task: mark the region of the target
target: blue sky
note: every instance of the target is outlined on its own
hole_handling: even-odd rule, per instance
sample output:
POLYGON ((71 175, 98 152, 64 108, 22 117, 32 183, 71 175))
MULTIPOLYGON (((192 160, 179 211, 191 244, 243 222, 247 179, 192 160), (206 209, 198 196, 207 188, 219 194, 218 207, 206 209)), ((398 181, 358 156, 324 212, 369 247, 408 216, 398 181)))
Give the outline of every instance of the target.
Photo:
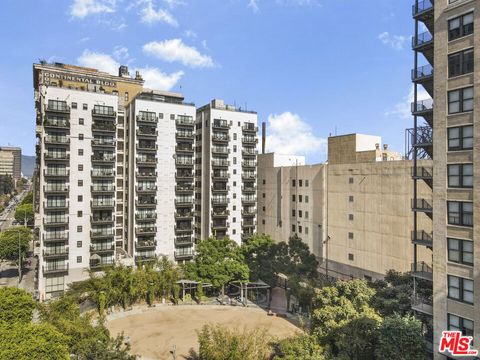
POLYGON ((404 129, 411 126, 412 121, 408 114, 411 89, 410 72, 413 61, 409 38, 413 28, 410 1, 386 0, 90 0, 1 0, 0 5, 0 33, 3 43, 0 64, 0 104, 2 111, 0 126, 0 145, 11 144, 21 146, 26 154, 33 155, 35 142, 32 64, 40 59, 93 66, 109 71, 119 64, 128 64, 131 70, 140 69, 149 85, 182 92, 186 98, 200 106, 217 97, 258 112, 260 121, 267 121, 269 136, 266 147, 277 152, 304 154, 309 162, 325 161, 325 140, 330 133, 342 134, 356 132, 378 135, 395 150, 404 152, 404 129))

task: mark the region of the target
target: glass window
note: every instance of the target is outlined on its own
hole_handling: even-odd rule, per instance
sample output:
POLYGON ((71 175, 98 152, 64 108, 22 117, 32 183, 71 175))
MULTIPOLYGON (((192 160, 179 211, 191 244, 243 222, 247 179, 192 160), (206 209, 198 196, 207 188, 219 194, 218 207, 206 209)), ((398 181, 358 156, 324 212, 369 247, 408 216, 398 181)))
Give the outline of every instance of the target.
POLYGON ((451 275, 448 275, 448 297, 455 300, 468 303, 473 304, 473 280, 463 278, 451 275))
POLYGON ((462 112, 473 111, 473 87, 469 87, 465 88, 451 91, 448 92, 448 113, 453 114, 462 112))
POLYGON ((448 128, 448 151, 464 150, 473 149, 473 126, 469 125, 469 126, 458 127, 448 128))
MULTIPOLYGON (((448 27, 449 31, 449 41, 454 40, 458 38, 472 34, 474 30, 474 20, 473 13, 469 13, 453 19, 449 21, 448 27)), ((453 3, 459 0, 450 0, 449 3, 453 3)))
POLYGON ((448 180, 448 186, 450 187, 469 188, 473 187, 473 164, 452 164, 447 166, 448 180))
POLYGON ((448 61, 449 63, 449 77, 453 77, 465 74, 472 73, 474 69, 474 60, 473 56, 474 54, 473 49, 466 50, 449 55, 448 61))

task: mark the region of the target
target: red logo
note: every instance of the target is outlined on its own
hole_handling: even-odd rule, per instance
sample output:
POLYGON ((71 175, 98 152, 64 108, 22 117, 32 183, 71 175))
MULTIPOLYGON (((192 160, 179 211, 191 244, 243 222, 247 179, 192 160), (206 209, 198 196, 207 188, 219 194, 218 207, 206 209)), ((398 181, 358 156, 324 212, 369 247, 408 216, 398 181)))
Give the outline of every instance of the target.
POLYGON ((469 336, 462 336, 462 333, 459 331, 443 331, 442 336, 439 347, 439 351, 442 352, 448 351, 454 356, 477 356, 479 351, 470 349, 473 337, 469 336))

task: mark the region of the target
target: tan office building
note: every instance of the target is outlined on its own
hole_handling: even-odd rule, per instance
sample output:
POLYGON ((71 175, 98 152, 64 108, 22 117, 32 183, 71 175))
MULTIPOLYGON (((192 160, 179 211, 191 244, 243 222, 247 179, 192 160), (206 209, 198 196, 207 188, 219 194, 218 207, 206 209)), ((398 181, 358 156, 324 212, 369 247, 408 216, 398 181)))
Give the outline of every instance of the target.
MULTIPOLYGON (((278 241, 287 241, 292 234, 298 234, 320 260, 323 272, 328 269, 329 275, 339 279, 360 278, 373 279, 382 278, 387 270, 409 271, 413 260, 411 245, 412 218, 411 213, 412 188, 411 183, 412 162, 403 160, 401 154, 380 147, 381 137, 352 134, 329 138, 329 160, 327 164, 306 165, 303 157, 291 157, 274 154, 259 154, 258 181, 258 232, 268 234, 278 241)), ((431 260, 426 250, 418 256, 431 260)), ((424 193, 430 191, 425 185, 424 193)), ((425 167, 431 162, 425 160, 425 167)))
POLYGON ((0 175, 11 175, 15 181, 20 179, 22 175, 21 172, 21 148, 15 147, 0 147, 0 175))

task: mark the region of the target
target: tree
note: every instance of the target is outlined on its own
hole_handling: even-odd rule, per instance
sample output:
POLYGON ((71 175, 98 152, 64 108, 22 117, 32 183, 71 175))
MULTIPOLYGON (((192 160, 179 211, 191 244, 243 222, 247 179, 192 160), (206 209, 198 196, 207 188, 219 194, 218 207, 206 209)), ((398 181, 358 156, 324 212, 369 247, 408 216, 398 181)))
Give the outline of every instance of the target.
POLYGON ((217 289, 222 289, 222 295, 224 292, 224 286, 228 283, 235 280, 240 281, 247 281, 249 278, 249 269, 241 249, 235 242, 227 237, 222 239, 210 238, 199 243, 196 248, 196 255, 193 261, 186 264, 184 269, 187 276, 194 280, 212 283, 213 287, 217 289))
POLYGON ((275 258, 276 250, 276 245, 274 241, 270 236, 257 234, 248 239, 242 246, 242 250, 247 264, 250 270, 250 279, 253 281, 262 280, 271 286, 276 286, 276 273, 273 259, 275 258))
POLYGON ((25 196, 20 204, 21 205, 29 204, 33 204, 33 192, 31 191, 29 191, 26 196, 25 196))
POLYGON ((17 322, 22 323, 30 323, 36 304, 31 295, 23 290, 12 287, 0 287, 0 323, 3 322, 7 324, 12 324, 17 322))
POLYGON ((10 175, 0 175, 0 194, 11 194, 14 190, 14 181, 12 176, 10 175))
POLYGON ((200 360, 259 360, 266 359, 271 352, 268 338, 265 330, 239 331, 236 329, 231 329, 218 325, 205 325, 198 334, 199 348, 199 356, 200 360))
POLYGON ((373 359, 378 335, 378 329, 381 323, 381 318, 376 314, 370 312, 352 320, 342 327, 338 332, 337 338, 335 340, 335 345, 338 352, 338 358, 343 359, 368 360, 373 359))
POLYGON ((285 360, 323 360, 327 359, 326 352, 319 344, 316 338, 308 335, 303 334, 298 336, 291 338, 286 339, 280 342, 279 347, 280 353, 284 356, 280 357, 285 360))
POLYGON ((421 322, 412 316, 401 317, 400 314, 385 318, 379 329, 379 334, 378 343, 375 352, 376 358, 380 360, 388 360, 392 359, 407 360, 421 360, 426 359, 425 354, 425 344, 423 335, 421 322))
POLYGON ((69 338, 56 330, 51 324, 38 324, 28 323, 24 324, 16 323, 7 325, 4 323, 0 323, 0 359, 9 360, 42 360, 46 359, 53 360, 69 360, 70 358, 67 343, 69 338))
POLYGON ((25 258, 26 254, 29 249, 30 242, 32 238, 31 230, 25 227, 13 227, 15 228, 10 228, 0 233, 0 259, 11 261, 15 261, 18 265, 19 251, 19 238, 20 240, 20 253, 22 260, 25 258))
POLYGON ((28 225, 32 225, 34 220, 34 215, 33 204, 26 203, 26 204, 21 205, 17 206, 14 216, 16 221, 22 224, 26 221, 28 225))

